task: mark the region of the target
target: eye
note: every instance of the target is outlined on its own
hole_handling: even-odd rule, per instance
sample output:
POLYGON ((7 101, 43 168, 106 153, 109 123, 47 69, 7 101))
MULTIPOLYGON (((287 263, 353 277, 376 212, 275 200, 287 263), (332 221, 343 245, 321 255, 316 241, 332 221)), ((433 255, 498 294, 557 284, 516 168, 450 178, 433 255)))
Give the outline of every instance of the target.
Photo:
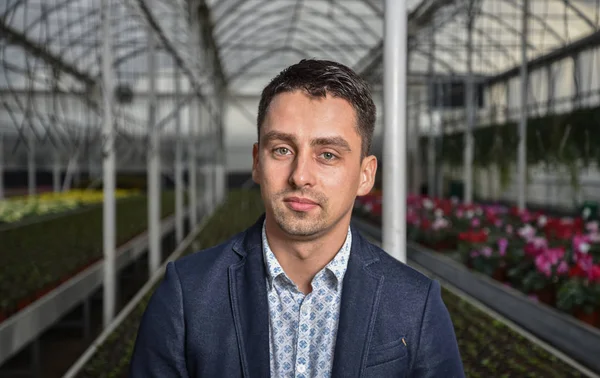
POLYGON ((322 153, 323 158, 328 161, 334 160, 336 157, 333 153, 329 152, 326 152, 322 153))
POLYGON ((279 147, 277 148, 276 148, 272 151, 277 155, 285 155, 289 154, 290 150, 288 148, 284 147, 279 147))

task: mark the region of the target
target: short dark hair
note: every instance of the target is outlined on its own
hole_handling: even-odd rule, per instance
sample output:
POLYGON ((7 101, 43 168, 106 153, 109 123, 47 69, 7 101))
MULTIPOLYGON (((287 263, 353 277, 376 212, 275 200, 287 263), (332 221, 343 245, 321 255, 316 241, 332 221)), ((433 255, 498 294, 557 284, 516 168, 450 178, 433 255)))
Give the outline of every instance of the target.
POLYGON ((376 120, 376 108, 371 95, 371 91, 367 82, 351 69, 339 63, 326 60, 304 59, 298 63, 286 68, 275 77, 263 90, 259 104, 257 120, 258 136, 260 141, 260 130, 265 119, 271 101, 277 94, 301 90, 312 97, 324 97, 328 94, 348 101, 355 110, 357 125, 357 130, 362 139, 361 156, 365 158, 369 153, 376 120))

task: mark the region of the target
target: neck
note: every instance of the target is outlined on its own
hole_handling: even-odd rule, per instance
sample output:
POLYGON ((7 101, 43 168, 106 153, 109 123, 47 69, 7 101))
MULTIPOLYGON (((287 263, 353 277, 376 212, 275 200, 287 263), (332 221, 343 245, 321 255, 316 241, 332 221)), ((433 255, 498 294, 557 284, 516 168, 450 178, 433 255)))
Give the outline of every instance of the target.
POLYGON ((269 246, 286 274, 298 287, 301 292, 308 295, 312 290, 311 283, 315 275, 327 265, 335 256, 343 245, 346 239, 350 220, 345 217, 331 229, 324 232, 324 234, 310 239, 294 238, 288 235, 271 219, 267 215, 266 222, 266 232, 269 246))

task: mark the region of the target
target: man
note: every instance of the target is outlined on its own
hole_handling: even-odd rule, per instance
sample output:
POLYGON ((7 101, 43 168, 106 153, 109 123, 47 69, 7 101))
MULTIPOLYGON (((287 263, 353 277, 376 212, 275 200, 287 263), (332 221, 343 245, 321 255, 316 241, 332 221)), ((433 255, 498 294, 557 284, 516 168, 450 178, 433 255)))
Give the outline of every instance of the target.
POLYGON ((367 84, 347 67, 330 61, 304 60, 280 73, 263 91, 258 110, 258 140, 253 149, 253 179, 260 187, 266 211, 256 224, 223 244, 181 259, 168 265, 165 277, 150 302, 141 323, 131 365, 131 377, 345 377, 464 377, 463 369, 452 324, 441 298, 439 284, 394 259, 364 239, 350 224, 355 197, 371 192, 378 163, 369 152, 376 117, 375 108, 367 84))

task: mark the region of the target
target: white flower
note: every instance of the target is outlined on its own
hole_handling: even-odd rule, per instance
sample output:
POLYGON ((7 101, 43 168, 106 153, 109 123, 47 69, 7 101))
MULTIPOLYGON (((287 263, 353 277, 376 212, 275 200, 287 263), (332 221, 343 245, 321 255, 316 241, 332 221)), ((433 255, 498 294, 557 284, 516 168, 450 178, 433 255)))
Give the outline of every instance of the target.
POLYGON ((538 226, 540 227, 544 227, 547 223, 547 217, 545 216, 540 216, 538 219, 538 226))
POLYGON ((468 210, 466 213, 466 217, 469 219, 470 219, 474 216, 474 212, 472 210, 468 210))
POLYGON ((427 209, 432 209, 434 207, 434 203, 430 200, 428 199, 424 199, 423 202, 423 206, 427 209))
POLYGON ((590 208, 586 207, 586 209, 585 207, 582 213, 583 218, 585 219, 589 218, 590 214, 591 216, 591 212, 590 208))
POLYGON ((526 225, 519 229, 518 233, 521 237, 525 239, 529 239, 533 237, 535 234, 535 230, 530 224, 526 224, 526 225))
POLYGON ((584 242, 579 245, 579 251, 582 253, 587 254, 589 252, 590 248, 590 244, 584 242))

